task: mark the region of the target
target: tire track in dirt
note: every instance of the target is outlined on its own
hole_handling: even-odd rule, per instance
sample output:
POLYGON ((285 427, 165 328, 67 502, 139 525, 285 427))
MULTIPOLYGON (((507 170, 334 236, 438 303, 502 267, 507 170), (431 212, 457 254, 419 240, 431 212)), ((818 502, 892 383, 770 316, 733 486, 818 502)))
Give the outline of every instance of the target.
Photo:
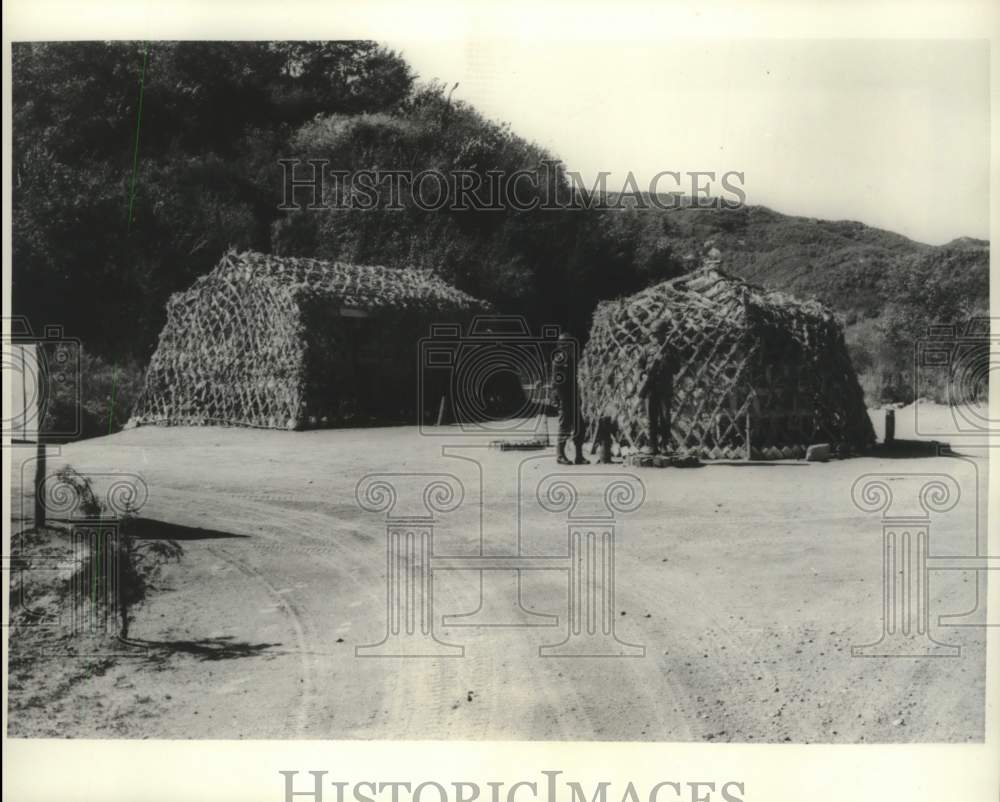
POLYGON ((315 706, 313 683, 313 674, 306 627, 297 606, 275 587, 261 571, 247 564, 220 546, 209 546, 207 551, 233 567, 242 574, 264 587, 276 601, 291 623, 297 643, 301 667, 301 688, 297 695, 297 711, 286 716, 286 729, 290 731, 292 737, 303 737, 308 730, 310 712, 315 706))
MULTIPOLYGON (((612 729, 612 737, 634 738, 637 734, 622 730, 623 722, 609 722, 601 700, 578 686, 562 659, 531 656, 531 666, 519 660, 493 662, 491 675, 497 680, 488 692, 467 705, 463 699, 483 672, 482 661, 492 658, 469 653, 477 644, 467 642, 465 658, 405 660, 397 657, 398 670, 386 671, 380 704, 382 737, 440 737, 452 734, 479 737, 535 736, 538 722, 525 733, 524 706, 507 704, 501 689, 510 682, 515 685, 530 670, 538 680, 531 692, 550 713, 544 736, 551 737, 553 726, 563 738, 594 737, 595 731, 612 729), (460 705, 460 722, 450 716, 456 700, 460 705)), ((382 552, 371 536, 364 537, 357 527, 362 521, 333 519, 328 513, 299 509, 211 489, 194 492, 189 488, 172 491, 161 486, 161 495, 182 497, 188 514, 210 510, 214 526, 252 534, 250 540, 240 542, 267 562, 286 553, 336 561, 337 580, 350 582, 380 619, 384 605, 384 588, 378 579, 383 562, 370 559, 373 544, 378 554, 382 552), (219 498, 231 495, 227 500, 220 510, 219 498)), ((682 728, 684 738, 691 740, 696 708, 686 701, 696 693, 672 672, 664 672, 665 686, 650 687, 646 670, 630 659, 614 661, 623 671, 621 684, 628 696, 638 698, 638 708, 650 711, 652 728, 667 721, 682 728)), ((282 607, 293 620, 301 653, 321 652, 313 627, 307 623, 313 611, 295 605, 278 593, 282 607)), ((303 696, 299 706, 297 731, 326 732, 336 729, 334 721, 312 721, 303 696)), ((241 562, 236 568, 263 582, 273 596, 279 587, 241 562)), ((640 592, 642 602, 663 604, 663 597, 647 598, 640 592)), ((309 694, 316 694, 316 677, 310 675, 309 694)), ((631 607, 640 604, 639 597, 622 601, 631 607)), ((222 560, 234 561, 233 554, 222 555, 212 549, 222 560)), ((639 662, 661 659, 659 655, 649 654, 639 662)))
MULTIPOLYGON (((220 509, 218 493, 209 489, 197 493, 183 492, 185 507, 189 515, 203 507, 212 511, 213 525, 239 533, 252 532, 239 545, 251 550, 266 564, 291 554, 331 560, 331 574, 335 575, 345 596, 344 582, 365 612, 362 619, 379 621, 375 631, 362 636, 352 646, 377 642, 384 632, 379 632, 385 613, 384 546, 359 531, 355 522, 336 520, 321 512, 290 509, 232 494, 232 504, 220 509), (332 534, 318 535, 314 532, 328 532, 332 534)), ((344 730, 344 722, 334 720, 335 711, 324 703, 343 694, 343 689, 330 684, 331 671, 320 671, 317 657, 329 656, 325 641, 332 640, 333 626, 326 639, 320 634, 326 630, 314 620, 319 615, 325 619, 337 615, 337 608, 327 609, 328 597, 313 599, 324 609, 312 610, 313 603, 294 604, 282 593, 281 604, 286 611, 293 611, 302 654, 308 654, 316 670, 310 676, 311 710, 300 714, 299 730, 313 736, 344 730)), ((411 731, 414 699, 440 678, 428 673, 390 670, 379 672, 385 684, 375 703, 387 708, 390 718, 386 723, 386 737, 400 737, 411 731), (394 700, 388 706, 383 700, 394 700)), ((277 587, 271 582, 266 582, 271 591, 276 593, 277 587)), ((165 489, 167 498, 178 492, 165 489)))
MULTIPOLYGON (((460 735, 489 733, 495 716, 505 707, 498 694, 475 694, 473 702, 465 704, 466 694, 475 685, 478 665, 476 656, 452 634, 450 641, 467 649, 463 658, 384 658, 394 669, 383 672, 384 684, 379 703, 387 712, 379 725, 383 730, 381 737, 400 738, 445 737, 456 727, 452 716, 456 703, 461 705, 460 735)), ((267 542, 254 541, 246 545, 262 555, 292 553, 336 559, 337 579, 348 578, 365 607, 384 628, 385 586, 381 573, 384 569, 384 545, 375 545, 376 560, 369 559, 374 541, 361 538, 356 526, 333 520, 321 513, 261 505, 260 515, 277 518, 291 527, 298 542, 288 542, 266 532, 257 534, 267 542), (335 539, 310 535, 311 531, 328 531, 334 528, 351 537, 335 539)), ((458 596, 438 585, 435 589, 435 631, 440 633, 441 611, 459 602, 458 596)), ((370 640, 375 643, 383 633, 374 632, 370 640)), ((333 731, 335 723, 330 722, 325 732, 333 731)), ((302 610, 304 618, 311 617, 310 610, 302 610)))
MULTIPOLYGON (((381 673, 383 691, 379 701, 377 737, 535 737, 539 724, 524 720, 525 706, 505 703, 502 687, 517 684, 526 670, 535 673, 532 694, 549 713, 544 735, 551 738, 554 728, 561 738, 599 737, 597 730, 628 740, 639 736, 623 721, 610 721, 599 697, 587 692, 588 681, 579 686, 561 659, 532 657, 530 666, 519 660, 498 659, 492 666, 495 683, 467 706, 465 696, 483 673, 482 661, 491 657, 475 655, 476 643, 463 643, 452 634, 451 641, 466 646, 465 658, 429 659, 391 659, 398 667, 381 673), (451 716, 456 700, 460 705, 460 716, 451 716)), ((369 536, 358 528, 364 521, 333 519, 328 513, 293 508, 233 494, 231 503, 220 510, 218 492, 183 492, 188 511, 211 508, 216 525, 253 533, 239 545, 252 550, 267 564, 286 554, 331 561, 339 583, 348 582, 381 628, 384 624, 384 586, 380 579, 382 548, 375 539, 382 535, 381 526, 369 536)), ((728 729, 732 738, 733 722, 706 703, 694 702, 711 684, 747 690, 756 687, 749 660, 746 667, 728 665, 724 659, 712 659, 707 667, 714 679, 709 683, 689 682, 684 670, 668 670, 664 656, 653 651, 643 658, 614 661, 621 672, 617 685, 626 698, 636 699, 633 709, 649 710, 648 722, 652 731, 668 726, 670 739, 701 740, 703 731, 728 729), (662 684, 650 684, 648 660, 661 667, 662 684)), ((671 583, 653 582, 635 583, 618 602, 629 609, 688 610, 687 615, 669 625, 679 643, 694 644, 708 632, 716 642, 721 638, 733 655, 747 645, 727 631, 731 623, 692 613, 689 603, 701 591, 696 582, 674 578, 671 583)), ((300 648, 302 652, 323 653, 321 627, 306 622, 316 615, 309 604, 294 607, 302 630, 300 648)), ((341 723, 315 706, 311 712, 300 712, 299 730, 315 735, 337 730, 341 723)), ((309 685, 314 697, 330 672, 314 675, 309 685)), ((752 668, 772 681, 774 675, 761 663, 752 668)), ((330 687, 323 697, 336 698, 337 688, 330 687)), ((270 593, 283 585, 268 584, 270 593)), ((491 646, 481 643, 488 654, 491 646)))

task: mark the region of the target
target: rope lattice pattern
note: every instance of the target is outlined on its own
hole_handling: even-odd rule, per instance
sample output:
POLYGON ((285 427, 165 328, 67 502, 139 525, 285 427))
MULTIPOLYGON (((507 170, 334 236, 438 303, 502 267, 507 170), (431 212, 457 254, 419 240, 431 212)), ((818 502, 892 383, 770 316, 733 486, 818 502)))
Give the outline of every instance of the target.
MULTIPOLYGON (((291 429, 327 423, 358 413, 356 386, 359 372, 378 372, 383 365, 415 367, 414 349, 421 323, 440 313, 450 320, 484 310, 488 306, 424 271, 397 269, 229 251, 212 272, 198 279, 189 290, 171 296, 167 309, 167 321, 146 375, 132 422, 201 425, 217 423, 291 429), (351 310, 363 310, 381 321, 360 331, 351 310), (385 354, 385 360, 363 360, 365 351, 391 347, 404 354, 385 354), (406 328, 405 335, 381 343, 379 328, 406 328)), ((365 378, 369 385, 379 383, 378 375, 365 378)), ((412 393, 406 399, 413 406, 412 393)))
POLYGON ((694 273, 652 287, 628 298, 599 305, 579 369, 583 407, 593 437, 600 420, 609 421, 621 445, 630 450, 656 449, 708 459, 779 458, 802 457, 808 444, 823 442, 861 449, 875 440, 861 390, 848 355, 841 328, 830 311, 816 302, 800 302, 782 293, 770 292, 729 276, 712 264, 694 273), (654 444, 650 427, 650 395, 657 418, 668 422, 654 444))

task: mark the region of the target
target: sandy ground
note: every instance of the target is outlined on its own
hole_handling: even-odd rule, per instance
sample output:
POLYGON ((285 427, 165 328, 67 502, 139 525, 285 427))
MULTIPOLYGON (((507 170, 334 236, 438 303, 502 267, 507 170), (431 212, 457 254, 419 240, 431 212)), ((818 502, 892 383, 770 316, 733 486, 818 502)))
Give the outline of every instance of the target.
MULTIPOLYGON (((472 445, 470 438, 428 438, 404 427, 302 432, 148 427, 66 446, 50 465, 69 463, 82 472, 139 472, 151 488, 142 516, 155 522, 148 534, 176 538, 186 549, 181 563, 167 567, 161 592, 140 610, 131 634, 147 647, 134 655, 90 660, 32 655, 11 663, 9 733, 14 736, 212 738, 447 738, 841 742, 980 741, 984 730, 985 613, 939 621, 977 608, 977 573, 957 570, 931 572, 931 632, 938 641, 962 647, 960 656, 949 658, 853 658, 850 647, 878 641, 881 630, 881 523, 878 515, 853 506, 850 488, 862 474, 940 473, 953 477, 963 495, 954 510, 933 517, 932 554, 975 554, 977 526, 985 538, 986 460, 970 448, 960 456, 855 459, 825 463, 713 464, 693 469, 626 469, 619 465, 560 469, 548 453, 472 448, 442 453, 443 442, 472 445), (387 630, 385 517, 359 508, 354 487, 365 473, 453 473, 464 483, 465 501, 458 511, 438 516, 435 554, 478 555, 481 511, 486 554, 510 553, 515 547, 519 500, 523 555, 566 554, 566 519, 535 504, 537 481, 556 471, 569 473, 587 501, 597 500, 608 474, 635 473, 645 486, 646 500, 637 511, 618 517, 615 622, 618 639, 646 647, 642 658, 539 657, 538 646, 563 640, 567 624, 567 571, 522 571, 521 597, 525 609, 558 618, 558 626, 477 627, 441 626, 442 616, 470 613, 479 605, 480 574, 469 570, 435 571, 434 624, 439 640, 465 647, 461 657, 359 659, 354 647, 379 642, 387 630)), ((486 587, 483 614, 510 617, 503 594, 486 587)), ((923 409, 944 437, 952 426, 947 410, 923 409)), ((15 458, 13 519, 20 527, 21 470, 15 458)), ((897 437, 913 433, 913 410, 897 412, 897 437)), ((509 591, 514 573, 491 572, 500 591, 509 591)), ((521 614, 522 624, 553 621, 521 614)), ((400 499, 411 491, 400 478, 400 499)))

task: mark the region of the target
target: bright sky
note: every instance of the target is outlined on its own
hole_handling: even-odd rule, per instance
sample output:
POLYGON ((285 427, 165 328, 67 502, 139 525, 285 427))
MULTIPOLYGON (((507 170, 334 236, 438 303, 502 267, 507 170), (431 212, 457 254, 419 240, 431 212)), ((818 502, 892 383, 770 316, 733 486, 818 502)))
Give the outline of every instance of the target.
POLYGON ((989 52, 986 40, 743 40, 671 40, 648 44, 618 43, 604 47, 584 43, 482 42, 460 45, 431 40, 388 42, 409 61, 421 78, 460 83, 454 96, 469 102, 490 118, 510 122, 516 133, 545 147, 591 182, 600 170, 612 172, 607 186, 617 190, 630 169, 644 185, 659 171, 744 171, 747 200, 788 214, 856 220, 936 245, 958 236, 989 237, 989 52))

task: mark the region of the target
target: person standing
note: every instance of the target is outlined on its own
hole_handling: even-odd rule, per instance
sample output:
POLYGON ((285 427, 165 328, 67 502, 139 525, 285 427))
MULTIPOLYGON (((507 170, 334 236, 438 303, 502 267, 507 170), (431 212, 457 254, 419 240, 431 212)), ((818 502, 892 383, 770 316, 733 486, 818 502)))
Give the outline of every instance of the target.
POLYGON ((567 465, 573 464, 578 465, 589 464, 583 455, 583 442, 585 433, 577 381, 577 350, 575 341, 568 333, 562 333, 559 338, 553 357, 551 374, 554 400, 558 408, 559 424, 557 442, 557 463, 567 465), (566 444, 572 438, 576 451, 574 459, 570 462, 565 453, 566 444))

